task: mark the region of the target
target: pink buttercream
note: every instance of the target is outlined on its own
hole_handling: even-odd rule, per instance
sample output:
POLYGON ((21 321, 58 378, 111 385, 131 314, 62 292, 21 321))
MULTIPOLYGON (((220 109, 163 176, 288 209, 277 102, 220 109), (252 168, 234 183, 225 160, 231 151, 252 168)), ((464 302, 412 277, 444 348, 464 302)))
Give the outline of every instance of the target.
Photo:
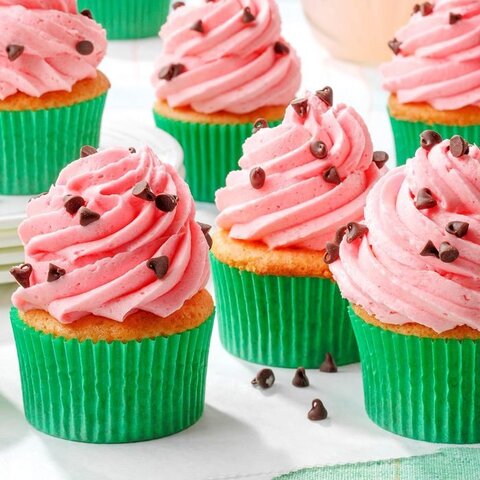
POLYGON ((27 209, 27 219, 19 226, 19 235, 25 247, 25 262, 34 266, 29 288, 18 288, 11 300, 19 310, 44 309, 62 323, 70 323, 88 314, 98 315, 120 321, 135 311, 142 310, 164 317, 179 309, 185 302, 204 287, 209 277, 208 246, 200 227, 195 221, 195 207, 189 188, 170 165, 161 163, 148 147, 136 153, 119 148, 106 150, 71 163, 61 172, 57 182, 47 194, 31 201, 27 209), (156 208, 155 203, 140 199, 132 195, 132 188, 141 180, 146 180, 155 194, 166 193, 178 196, 178 205, 171 213, 165 213, 156 208), (86 201, 86 207, 102 215, 99 220, 87 226, 79 225, 79 213, 72 215, 65 211, 63 197, 68 194, 81 195, 86 201), (160 281, 146 264, 149 259, 166 255, 171 263, 167 273, 160 281), (54 282, 46 282, 50 262, 66 270, 66 274, 54 282))
POLYGON ((233 171, 228 175, 225 188, 217 191, 216 204, 221 212, 217 219, 218 226, 229 231, 231 238, 264 241, 270 248, 285 247, 300 247, 322 251, 336 230, 349 219, 362 219, 366 193, 383 172, 372 161, 372 142, 365 123, 354 109, 343 104, 330 108, 314 94, 307 93, 309 108, 307 116, 303 119, 295 112, 292 106, 288 107, 282 124, 274 128, 261 129, 245 142, 243 155, 239 162, 242 171, 233 171), (260 167, 266 172, 266 180, 263 188, 255 189, 250 184, 250 171, 255 167, 260 167), (314 157, 310 150, 312 140, 322 140, 328 148, 328 156, 321 160, 314 157), (332 166, 336 168, 342 181, 339 185, 327 183, 321 175, 332 166))
POLYGON ((396 93, 400 103, 427 102, 438 110, 452 110, 471 105, 480 106, 480 2, 476 0, 439 0, 435 3, 433 11, 430 15, 422 16, 420 12, 414 14, 406 26, 400 29, 395 37, 400 43, 400 53, 390 62, 380 67, 384 77, 384 87, 391 92, 396 93), (461 19, 450 25, 450 13, 461 15, 461 19))
POLYGON ((392 170, 375 185, 368 196, 365 212, 365 222, 369 229, 368 234, 348 244, 344 239, 340 246, 340 259, 329 266, 344 296, 384 322, 392 324, 419 323, 429 327, 439 333, 464 324, 480 331, 480 149, 470 145, 470 153, 459 158, 452 157, 447 140, 436 146, 429 152, 420 148, 406 166, 392 170), (459 250, 459 257, 451 263, 445 263, 433 256, 421 256, 420 253, 429 239, 438 248, 442 242, 448 242, 459 250), (435 208, 420 210, 414 206, 414 198, 420 188, 429 188, 439 204, 435 208), (469 222, 468 232, 462 239, 446 232, 445 227, 451 221, 469 222))
POLYGON ((104 56, 106 49, 106 33, 99 24, 85 16, 77 13, 76 2, 69 0, 26 0, 18 1, 0 0, 0 101, 18 92, 22 92, 33 97, 39 97, 47 92, 58 91, 70 91, 75 83, 86 78, 95 78, 98 65, 104 56), (13 61, 9 60, 6 49, 8 45, 17 45, 25 47, 23 53, 13 61), (76 49, 77 43, 85 40, 90 41, 94 47, 92 54, 82 55, 76 49))
POLYGON ((199 112, 207 113, 226 111, 239 114, 251 112, 264 106, 287 105, 294 96, 300 84, 300 62, 294 50, 280 36, 280 16, 275 0, 220 0, 213 2, 184 6, 173 11, 159 33, 163 43, 163 50, 156 64, 152 81, 159 99, 166 100, 171 107, 189 106, 199 112), (159 70, 171 64, 183 64, 186 71, 169 81, 158 79, 159 70), (274 45, 278 40, 289 46, 290 52, 286 55, 275 54, 274 45), (256 19, 250 23, 242 22, 243 10, 247 6, 256 19), (200 19, 203 23, 204 33, 200 33, 189 28, 200 19))

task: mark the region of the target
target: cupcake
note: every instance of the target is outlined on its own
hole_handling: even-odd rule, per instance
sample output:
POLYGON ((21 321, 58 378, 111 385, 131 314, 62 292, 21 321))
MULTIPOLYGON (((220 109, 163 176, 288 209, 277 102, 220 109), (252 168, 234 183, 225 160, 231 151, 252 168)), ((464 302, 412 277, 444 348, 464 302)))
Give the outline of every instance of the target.
POLYGON ((0 183, 0 194, 33 194, 42 192, 49 188, 62 168, 77 157, 82 145, 98 146, 100 126, 109 80, 96 68, 106 53, 105 31, 88 16, 88 12, 78 14, 75 0, 56 1, 52 0, 0 0, 0 76, 0 183))
POLYGON ((236 167, 244 140, 257 128, 269 122, 274 125, 281 121, 286 107, 293 98, 300 84, 300 62, 292 48, 281 38, 279 10, 274 0, 220 0, 194 5, 183 6, 173 11, 160 32, 163 46, 152 80, 157 98, 154 108, 154 115, 157 126, 173 135, 183 147, 185 156, 186 179, 196 200, 213 202, 216 189, 224 185, 224 180, 228 172, 236 167))
POLYGON ((396 144, 397 164, 404 164, 406 160, 417 147, 419 134, 426 129, 433 129, 446 138, 458 134, 462 135, 466 138, 477 139, 480 134, 480 2, 476 0, 437 0, 434 4, 427 2, 415 5, 410 21, 399 30, 389 45, 395 55, 392 61, 381 67, 385 89, 391 92, 388 102, 388 109, 396 144))
POLYGON ((162 437, 183 430, 198 420, 203 411, 206 369, 213 318, 213 301, 204 288, 209 276, 208 227, 195 222, 195 206, 188 187, 171 166, 162 164, 148 147, 140 150, 117 148, 97 152, 89 148, 89 155, 67 166, 47 194, 32 200, 27 206, 27 219, 19 226, 19 235, 25 247, 25 263, 10 270, 20 286, 13 295, 11 317, 20 366, 25 413, 28 421, 40 431, 69 440, 98 443, 132 442, 162 437))
POLYGON ((342 240, 340 247, 340 260, 333 262, 330 268, 343 294, 352 304, 351 317, 360 351, 367 413, 374 422, 385 429, 407 437, 434 442, 459 443, 480 443, 479 419, 480 348, 480 150, 457 135, 443 142, 436 132, 428 131, 422 134, 423 145, 406 165, 392 170, 373 187, 367 198, 364 223, 356 236, 342 240))
MULTIPOLYGON (((123 39, 133 39, 156 36, 159 29, 166 19, 170 6, 170 0, 78 0, 79 9, 87 9, 91 11, 95 19, 105 27, 107 31, 107 35, 110 40, 123 39)), ((178 4, 182 2, 174 2, 178 4)))
POLYGON ((268 365, 295 368, 301 365, 308 368, 318 367, 328 351, 340 365, 358 361, 358 351, 344 301, 332 279, 328 264, 337 247, 326 243, 348 219, 362 220, 366 194, 384 171, 383 166, 388 157, 384 152, 373 152, 371 139, 365 123, 354 109, 343 104, 332 107, 332 90, 328 87, 315 93, 308 93, 290 104, 282 124, 274 128, 262 128, 245 142, 239 165, 242 169, 228 174, 225 187, 217 192, 216 203, 220 213, 217 219, 218 230, 214 235, 211 259, 221 341, 229 352, 248 361, 268 365))

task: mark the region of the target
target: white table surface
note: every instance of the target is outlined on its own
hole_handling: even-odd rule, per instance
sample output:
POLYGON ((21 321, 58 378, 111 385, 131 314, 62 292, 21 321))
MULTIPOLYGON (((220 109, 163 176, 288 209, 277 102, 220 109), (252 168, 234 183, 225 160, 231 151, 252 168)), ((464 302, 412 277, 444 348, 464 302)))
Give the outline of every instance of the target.
MULTIPOLYGON (((208 375, 205 413, 199 422, 188 430, 168 438, 143 443, 123 445, 90 445, 59 440, 37 432, 24 420, 16 352, 8 319, 9 299, 14 285, 2 285, 0 293, 0 479, 98 480, 161 479, 269 479, 281 473, 309 466, 354 462, 424 454, 436 451, 439 446, 405 439, 382 430, 369 421, 364 409, 359 364, 340 368, 337 374, 308 371, 311 387, 299 390, 291 385, 292 370, 275 369, 277 380, 273 388, 265 392, 254 389, 249 382, 260 367, 231 357, 221 347, 216 329, 213 334, 208 375), (305 416, 314 397, 322 398, 330 417, 324 422, 310 422, 305 416)), ((392 153, 392 139, 385 110, 386 95, 380 90, 380 80, 375 70, 333 60, 317 45, 309 31, 298 3, 294 0, 282 0, 280 4, 284 21, 284 35, 297 49, 303 60, 303 88, 316 89, 330 84, 333 88, 336 102, 342 101, 356 107, 369 125, 376 149, 382 149, 392 153)), ((111 44, 102 68, 112 81, 105 119, 150 117, 153 93, 149 83, 153 60, 161 45, 158 38, 133 42, 118 42, 111 44)), ((212 223, 216 212, 213 206, 199 205, 198 220, 212 223)))

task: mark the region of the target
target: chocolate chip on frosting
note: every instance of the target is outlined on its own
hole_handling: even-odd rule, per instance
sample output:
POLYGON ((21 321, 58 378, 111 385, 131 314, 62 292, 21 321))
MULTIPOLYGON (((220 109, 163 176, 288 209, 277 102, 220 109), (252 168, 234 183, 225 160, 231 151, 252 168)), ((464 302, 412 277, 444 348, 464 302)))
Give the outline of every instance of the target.
POLYGON ((445 230, 450 234, 454 235, 459 238, 461 238, 465 236, 468 232, 469 227, 469 223, 460 221, 451 221, 446 225, 445 230))
POLYGON ((400 42, 395 38, 388 42, 388 45, 389 47, 395 55, 398 55, 400 52, 401 42, 400 42))
POLYGON ((131 154, 132 154, 136 153, 136 149, 133 147, 129 147, 128 149, 131 154))
POLYGON ((175 10, 181 7, 185 6, 185 2, 181 1, 177 1, 172 4, 172 9, 175 10))
POLYGON ((33 271, 33 268, 31 264, 26 263, 12 268, 8 272, 13 276, 20 286, 27 289, 30 285, 30 277, 33 271))
POLYGON ((79 210, 80 216, 80 225, 83 226, 87 226, 95 222, 100 219, 100 214, 86 207, 82 206, 79 210))
POLYGON ((178 198, 176 195, 168 194, 161 194, 156 196, 155 201, 156 207, 160 210, 164 212, 169 212, 173 211, 176 207, 178 203, 178 198))
POLYGON ((158 279, 163 279, 168 272, 169 264, 169 258, 166 256, 161 256, 159 257, 152 258, 145 263, 149 269, 153 270, 158 279))
POLYGON ((132 191, 133 196, 134 196, 143 200, 149 201, 154 201, 156 197, 155 195, 150 188, 150 187, 147 181, 143 180, 143 181, 138 182, 134 187, 132 191))
POLYGON ((82 197, 78 195, 74 195, 68 194, 70 195, 65 195, 63 199, 65 209, 70 215, 74 215, 78 212, 81 207, 85 206, 86 202, 83 197, 82 197))
POLYGON ((347 224, 346 233, 346 239, 347 243, 351 243, 355 240, 359 238, 362 238, 367 232, 368 234, 368 227, 362 224, 354 222, 351 222, 347 224))
POLYGON ((291 102, 292 107, 299 117, 303 118, 307 116, 308 110, 308 99, 303 97, 303 98, 296 99, 291 102))
POLYGON ((285 43, 278 41, 274 43, 274 52, 280 55, 285 55, 289 54, 290 50, 288 46, 285 43))
POLYGON ((321 400, 319 399, 314 399, 312 402, 312 406, 307 415, 309 420, 316 421, 320 421, 326 419, 328 415, 328 413, 321 400))
POLYGON ((433 11, 433 5, 429 2, 425 2, 420 5, 420 12, 422 16, 426 16, 430 15, 433 11))
POLYGON ((80 153, 80 157, 83 158, 94 154, 97 153, 97 149, 95 147, 87 145, 81 147, 80 153))
POLYGON ((335 243, 327 242, 325 250, 324 261, 327 265, 332 263, 339 259, 339 245, 335 243))
POLYGON ((418 3, 413 6, 412 15, 419 12, 420 10, 420 3, 419 5, 418 3))
POLYGON ((319 368, 320 371, 324 373, 336 373, 338 370, 337 366, 331 353, 327 352, 326 352, 324 361, 322 363, 319 368))
POLYGON ((327 86, 322 89, 315 91, 315 95, 323 101, 327 106, 331 107, 333 104, 333 91, 331 87, 327 86))
POLYGON ((246 24, 249 23, 254 22, 256 17, 252 14, 250 7, 245 7, 243 11, 242 18, 242 22, 246 24))
POLYGON ((421 188, 418 192, 414 203, 415 207, 419 210, 432 208, 436 206, 438 202, 434 198, 432 193, 430 189, 426 188, 421 188))
POLYGON ((255 189, 260 189, 264 186, 266 178, 266 174, 264 170, 260 167, 254 167, 250 172, 250 177, 249 175, 251 185, 255 189))
POLYGON ((459 253, 458 249, 447 242, 443 242, 440 244, 439 251, 439 257, 442 262, 446 263, 450 263, 454 261, 458 258, 459 254, 459 253))
POLYGON ((328 183, 336 184, 337 185, 341 183, 341 180, 337 170, 333 165, 323 172, 322 176, 324 180, 328 183))
POLYGON ((328 150, 326 144, 322 141, 317 141, 315 140, 310 143, 310 151, 315 158, 319 159, 323 159, 327 157, 328 155, 328 150))
POLYGON ((6 50, 8 58, 10 61, 14 61, 20 57, 24 51, 24 46, 22 45, 14 44, 11 44, 7 45, 6 50))
POLYGON ((432 130, 424 130, 420 135, 420 139, 421 147, 428 151, 430 151, 434 146, 442 142, 442 137, 436 132, 432 130))
POLYGON ((61 277, 65 275, 66 273, 65 269, 59 267, 51 263, 50 262, 49 267, 47 279, 47 282, 52 282, 57 280, 61 277))
POLYGON ((211 229, 211 225, 200 222, 197 222, 201 229, 204 235, 208 245, 209 249, 211 249, 213 242, 211 237, 209 233, 211 229))
POLYGON ((432 241, 430 240, 429 239, 423 248, 419 253, 422 256, 433 256, 437 258, 439 257, 439 252, 432 241))
POLYGON ((202 20, 197 20, 189 29, 200 33, 204 33, 204 28, 202 20))
POLYGON ((456 24, 456 23, 462 19, 462 15, 457 13, 450 12, 449 17, 449 24, 452 25, 456 24))
POLYGON ((80 13, 81 15, 86 17, 92 20, 93 20, 93 15, 91 11, 92 10, 87 9, 83 9, 80 13))
POLYGON ((304 367, 298 367, 296 371, 294 376, 292 380, 292 385, 299 388, 303 388, 309 386, 310 384, 304 367))
POLYGON ((92 42, 88 40, 82 40, 78 42, 77 41, 76 48, 77 52, 82 55, 90 55, 94 50, 94 46, 92 42))
POLYGON ((389 156, 386 152, 382 151, 375 151, 374 153, 373 151, 373 156, 372 160, 376 165, 380 170, 389 160, 389 156))
POLYGON ((158 78, 161 80, 171 81, 174 78, 178 76, 186 71, 185 65, 178 63, 174 64, 172 63, 161 68, 158 74, 158 78))
POLYGON ((268 128, 268 123, 265 119, 261 118, 260 118, 256 120, 253 125, 252 134, 253 134, 257 133, 260 129, 267 128, 268 128))
POLYGON ((270 369, 266 368, 259 371, 256 376, 251 382, 252 385, 257 386, 263 389, 267 389, 272 387, 275 381, 275 377, 273 371, 270 369))
POLYGON ((468 154, 469 150, 469 146, 468 142, 459 135, 454 135, 450 140, 450 152, 454 157, 458 158, 466 154, 468 154))
POLYGON ((338 245, 340 245, 340 244, 344 237, 347 231, 347 226, 345 225, 338 228, 335 234, 334 243, 338 245))

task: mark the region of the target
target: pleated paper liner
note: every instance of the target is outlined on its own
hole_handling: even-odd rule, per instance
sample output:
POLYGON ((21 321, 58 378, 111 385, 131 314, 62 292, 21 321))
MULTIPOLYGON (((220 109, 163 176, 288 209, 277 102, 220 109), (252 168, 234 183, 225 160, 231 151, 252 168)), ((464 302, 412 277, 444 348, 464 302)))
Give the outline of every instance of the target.
POLYGON ((460 126, 456 126, 440 124, 427 124, 423 122, 411 122, 403 120, 399 120, 390 115, 390 120, 394 136, 396 153, 397 165, 404 165, 408 159, 413 157, 420 144, 420 134, 425 130, 433 130, 439 133, 443 139, 448 139, 455 135, 460 135, 471 143, 478 143, 480 140, 480 125, 460 126))
MULTIPOLYGON (((197 201, 214 202, 216 190, 224 186, 226 177, 230 171, 238 169, 238 161, 242 155, 242 146, 244 142, 252 133, 253 123, 226 124, 186 122, 162 116, 154 110, 155 124, 178 140, 184 151, 184 162, 186 173, 186 181, 189 185, 193 196, 197 201)), ((268 122, 271 127, 278 125, 281 120, 268 122)))
POLYGON ((108 39, 112 40, 119 39, 133 39, 156 36, 167 17, 170 9, 170 0, 78 0, 78 7, 79 11, 86 9, 91 10, 94 19, 106 29, 108 39))
POLYGON ((170 435, 189 427, 199 419, 203 412, 208 353, 213 323, 213 316, 196 328, 172 336, 124 342, 100 342, 70 340, 37 331, 20 320, 16 309, 11 309, 11 319, 19 360, 25 413, 27 420, 37 429, 50 435, 70 440, 93 443, 117 443, 143 441, 170 435))
POLYGON ((48 190, 62 168, 79 157, 80 148, 84 145, 98 146, 102 116, 106 97, 106 93, 94 98, 68 106, 41 110, 9 111, 0 111, 0 195, 21 195, 38 194, 48 190))
POLYGON ((350 315, 360 351, 363 379, 366 410, 370 418, 382 428, 405 437, 432 442, 466 444, 480 442, 480 340, 433 339, 400 334, 366 323, 349 307, 350 315))
POLYGON ((323 361, 326 352, 330 352, 339 366, 359 361, 358 350, 346 309, 347 303, 341 298, 337 285, 329 279, 314 277, 263 276, 235 268, 221 262, 211 254, 213 280, 216 294, 217 316, 221 343, 230 353, 245 360, 264 365, 294 368, 301 366, 308 368, 318 368, 323 361))

